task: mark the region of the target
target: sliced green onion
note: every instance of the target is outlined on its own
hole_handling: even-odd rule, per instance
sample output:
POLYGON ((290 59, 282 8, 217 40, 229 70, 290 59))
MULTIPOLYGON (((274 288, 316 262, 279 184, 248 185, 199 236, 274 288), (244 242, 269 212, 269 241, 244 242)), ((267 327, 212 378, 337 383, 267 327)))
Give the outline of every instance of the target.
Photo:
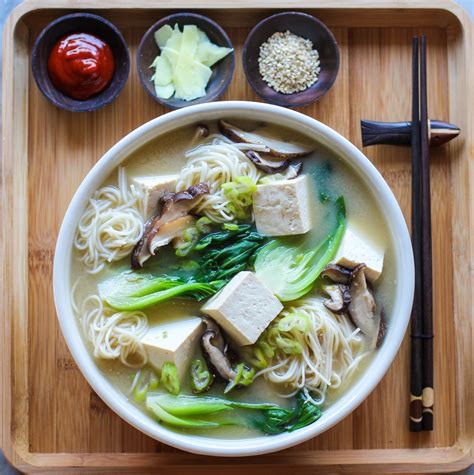
POLYGON ((226 394, 239 385, 243 385, 246 386, 250 385, 253 381, 253 377, 256 372, 252 369, 248 369, 243 362, 236 366, 236 376, 234 380, 230 381, 224 390, 224 394, 226 394))
POLYGON ((263 369, 267 367, 268 367, 268 361, 264 354, 263 350, 260 348, 256 347, 253 352, 248 359, 250 363, 254 366, 259 369, 263 369))
POLYGON ((194 392, 199 393, 203 392, 209 389, 213 381, 213 377, 208 369, 206 364, 200 359, 195 359, 192 363, 190 368, 191 374, 191 384, 194 392))
POLYGON ((211 225, 214 223, 208 217, 204 216, 203 216, 196 221, 196 227, 200 233, 204 234, 205 233, 209 233, 211 230, 211 225))
POLYGON ((223 229, 226 230, 235 231, 239 230, 239 225, 235 223, 224 223, 222 226, 223 229))
POLYGON ((161 372, 161 380, 164 386, 170 393, 175 395, 179 394, 180 390, 180 383, 176 366, 173 362, 165 362, 162 367, 161 372))
POLYGON ((157 375, 154 371, 152 371, 150 372, 149 385, 149 389, 151 390, 155 390, 158 388, 159 384, 159 379, 157 375))
POLYGON ((135 401, 141 403, 145 401, 148 391, 149 387, 149 383, 146 383, 143 385, 138 384, 135 388, 133 393, 135 401))

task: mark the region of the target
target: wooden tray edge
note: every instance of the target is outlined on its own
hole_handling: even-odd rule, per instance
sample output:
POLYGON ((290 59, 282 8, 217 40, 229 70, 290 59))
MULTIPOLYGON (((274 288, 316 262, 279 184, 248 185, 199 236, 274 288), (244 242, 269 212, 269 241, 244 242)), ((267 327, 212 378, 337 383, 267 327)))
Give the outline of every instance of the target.
MULTIPOLYGON (((12 327, 9 318, 4 318, 0 327, 0 339, 3 343, 1 371, 2 391, 0 397, 2 420, 0 436, 1 445, 7 459, 18 469, 32 471, 66 467, 89 468, 112 467, 122 468, 128 466, 136 468, 170 464, 173 454, 40 454, 30 452, 28 448, 27 420, 28 408, 27 396, 15 404, 15 413, 12 418, 12 401, 13 385, 9 385, 14 354, 12 348, 12 327)), ((460 470, 473 463, 472 450, 474 424, 471 423, 474 416, 460 417, 460 437, 452 447, 423 449, 386 449, 351 451, 339 451, 335 462, 335 452, 315 452, 309 456, 296 454, 299 463, 292 462, 293 456, 272 454, 291 466, 310 465, 319 471, 343 465, 345 470, 353 469, 376 472, 381 469, 397 471, 403 467, 422 472, 460 470)), ((7 273, 10 268, 14 275, 27 275, 27 256, 13 262, 14 252, 25 248, 27 237, 27 224, 24 218, 21 225, 13 228, 14 211, 7 208, 10 203, 8 191, 25 191, 21 196, 27 196, 27 184, 18 171, 23 166, 27 171, 27 162, 14 160, 18 156, 28 157, 25 149, 28 130, 22 129, 22 133, 4 137, 2 160, 2 216, 3 228, 1 257, 5 258, 0 283, 4 301, 4 315, 23 315, 25 328, 16 319, 13 330, 26 332, 27 324, 26 318, 27 296, 22 300, 12 292, 8 292, 9 283, 16 280, 7 273), (7 239, 7 229, 15 229, 14 239, 7 239)), ((402 5, 397 1, 386 1, 340 0, 336 6, 331 0, 319 1, 317 5, 307 0, 297 4, 296 9, 314 8, 325 9, 440 9, 453 14, 465 34, 466 85, 471 84, 474 77, 472 60, 474 35, 471 20, 463 8, 452 0, 437 0, 428 4, 422 0, 415 0, 402 5)), ((21 83, 13 83, 13 78, 5 75, 3 85, 3 125, 21 123, 21 118, 27 115, 26 107, 28 95, 27 75, 21 83), (12 89, 24 87, 21 104, 15 103, 16 95, 11 93, 12 89)), ((46 7, 41 0, 26 0, 12 11, 5 25, 3 71, 10 71, 16 58, 13 52, 15 32, 21 28, 20 21, 29 13, 46 7)), ((467 108, 465 133, 469 144, 470 155, 474 157, 474 95, 468 86, 462 93, 467 108)), ((238 4, 227 3, 223 0, 207 1, 199 5, 199 9, 210 8, 285 8, 285 2, 275 4, 271 7, 264 1, 254 2, 247 0, 238 4)), ((106 0, 87 2, 76 5, 64 0, 50 0, 46 8, 71 9, 105 9, 110 7, 106 0)), ((471 159, 467 165, 467 190, 471 199, 466 209, 467 229, 472 231, 474 203, 474 169, 471 159)), ((152 1, 142 0, 138 1, 122 0, 114 9, 140 9, 170 7, 164 0, 152 1)), ((474 237, 471 231, 463 256, 469 263, 474 253, 474 237)), ((465 381, 460 396, 466 403, 472 394, 472 381, 465 381)), ((197 9, 192 2, 180 0, 173 4, 173 9, 186 8, 197 9)), ((469 338, 467 334, 458 350, 462 355, 471 351, 469 338)), ((214 463, 208 466, 227 466, 229 459, 211 459, 214 463)), ((463 373, 469 364, 458 357, 458 372, 463 373)), ((13 382, 26 387, 26 372, 21 379, 18 375, 13 382)), ((267 466, 264 456, 250 463, 262 467, 267 466)), ((198 463, 202 466, 203 458, 190 455, 190 463, 198 463)), ((473 274, 467 271, 467 278, 472 284, 474 280, 473 274)), ((237 459, 246 464, 252 459, 237 459)), ((450 101, 450 113, 455 108, 450 101)), ((17 34, 28 34, 25 30, 17 34)))
POLYGON ((16 453, 22 459, 15 465, 18 469, 30 472, 49 470, 55 471, 67 468, 76 471, 85 471, 103 468, 120 471, 133 472, 139 470, 182 469, 199 466, 200 472, 221 473, 225 470, 240 465, 246 468, 257 468, 261 470, 269 470, 278 466, 286 470, 311 467, 311 471, 326 473, 343 468, 344 472, 373 473, 402 472, 410 471, 416 473, 449 472, 460 471, 471 465, 472 461, 470 454, 453 447, 431 449, 395 449, 391 450, 381 449, 374 450, 340 451, 337 457, 338 461, 334 463, 334 454, 330 451, 316 451, 312 453, 270 454, 265 456, 246 458, 227 458, 205 457, 189 454, 181 454, 178 462, 175 454, 130 454, 124 453, 111 455, 106 453, 80 454, 60 454, 16 453))

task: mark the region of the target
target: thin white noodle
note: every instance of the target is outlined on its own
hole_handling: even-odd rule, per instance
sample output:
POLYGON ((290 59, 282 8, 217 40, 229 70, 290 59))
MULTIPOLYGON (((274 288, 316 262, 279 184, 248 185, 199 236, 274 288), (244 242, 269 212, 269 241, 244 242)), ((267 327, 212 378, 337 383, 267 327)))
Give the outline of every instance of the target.
POLYGON ((359 329, 355 328, 349 319, 343 315, 334 314, 325 307, 322 300, 317 298, 308 298, 296 302, 286 308, 271 325, 276 326, 281 319, 288 315, 296 313, 303 316, 309 324, 305 333, 296 327, 284 331, 280 330, 280 335, 293 341, 298 342, 302 349, 302 353, 288 355, 275 344, 270 345, 277 349, 270 362, 270 366, 256 373, 255 378, 262 376, 270 382, 282 385, 288 392, 281 396, 290 397, 301 389, 312 394, 311 400, 317 404, 322 404, 325 400, 327 390, 338 388, 346 382, 368 352, 364 350, 364 341, 359 329))
POLYGON ((255 379, 264 374, 268 372, 273 371, 285 365, 288 361, 288 359, 286 359, 272 366, 270 366, 259 371, 254 375, 254 379, 255 379))
POLYGON ((75 247, 81 255, 81 259, 88 273, 97 274, 104 268, 106 263, 119 260, 129 255, 133 248, 140 238, 143 232, 144 221, 143 214, 143 196, 142 191, 132 185, 128 185, 124 167, 119 167, 118 174, 118 187, 113 185, 104 186, 95 192, 84 212, 79 222, 74 242, 75 247))
POLYGON ((230 201, 225 195, 221 187, 225 183, 233 181, 238 177, 243 176, 250 177, 253 183, 257 183, 262 174, 242 151, 251 149, 258 151, 263 150, 260 144, 234 144, 224 136, 219 134, 210 135, 207 142, 186 152, 187 164, 181 171, 175 191, 182 191, 201 182, 207 183, 210 189, 210 194, 202 199, 195 209, 196 213, 203 214, 215 222, 223 222, 234 221, 236 218, 234 210, 229 206, 230 201))
POLYGON ((148 332, 148 320, 146 315, 139 311, 130 311, 118 312, 104 304, 98 295, 90 294, 83 300, 81 306, 77 302, 77 290, 79 286, 80 277, 73 286, 71 294, 73 311, 80 320, 84 336, 92 343, 94 357, 101 359, 119 359, 125 365, 129 367, 141 367, 147 363, 147 354, 140 339, 148 332))

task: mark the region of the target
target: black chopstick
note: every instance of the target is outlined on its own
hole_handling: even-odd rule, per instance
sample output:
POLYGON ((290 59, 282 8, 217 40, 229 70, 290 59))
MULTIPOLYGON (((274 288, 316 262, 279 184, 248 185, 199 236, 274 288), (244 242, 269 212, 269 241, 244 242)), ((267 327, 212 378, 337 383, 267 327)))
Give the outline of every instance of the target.
POLYGON ((414 36, 412 46, 412 113, 411 136, 412 180, 412 241, 415 265, 415 286, 414 301, 411 319, 411 345, 410 400, 410 428, 412 432, 422 431, 422 341, 420 337, 423 331, 422 322, 423 307, 422 284, 422 268, 421 251, 422 229, 421 196, 421 167, 420 158, 421 154, 419 104, 419 55, 418 38, 414 36))
POLYGON ((415 432, 433 429, 433 351, 432 298, 432 255, 431 232, 430 178, 429 155, 429 138, 427 104, 426 57, 426 38, 423 34, 421 39, 413 38, 412 75, 413 88, 412 95, 412 238, 415 266, 415 291, 411 325, 411 362, 410 401, 410 430, 415 432))
POLYGON ((422 349, 423 359, 422 376, 423 430, 433 430, 433 402, 434 397, 433 386, 433 334, 432 311, 432 247, 431 224, 430 181, 429 146, 429 137, 427 103, 426 44, 426 37, 422 34, 421 41, 420 64, 420 114, 421 160, 422 228, 422 277, 423 299, 423 311, 422 326, 423 330, 422 349))

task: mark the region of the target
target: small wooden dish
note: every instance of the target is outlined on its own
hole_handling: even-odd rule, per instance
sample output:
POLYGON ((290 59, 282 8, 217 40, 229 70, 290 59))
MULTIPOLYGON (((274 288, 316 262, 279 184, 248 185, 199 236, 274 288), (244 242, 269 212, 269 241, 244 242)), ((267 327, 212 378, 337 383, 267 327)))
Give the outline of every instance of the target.
POLYGON ((34 78, 40 90, 49 101, 58 107, 71 112, 83 112, 96 110, 112 102, 119 94, 127 81, 130 69, 130 60, 128 48, 120 31, 109 21, 95 14, 83 13, 75 13, 60 17, 46 26, 37 38, 32 49, 32 60, 31 65, 34 78), (77 100, 65 95, 54 86, 50 79, 48 71, 48 59, 52 48, 59 38, 75 32, 91 33, 107 42, 113 52, 115 61, 115 72, 111 82, 103 91, 85 100, 77 100))
POLYGON ((252 29, 245 42, 243 50, 243 65, 246 77, 253 90, 262 98, 271 103, 287 107, 305 106, 321 98, 332 86, 337 76, 339 68, 339 49, 336 41, 331 31, 320 21, 308 14, 297 12, 286 12, 273 15, 263 20, 252 29), (304 91, 290 94, 279 93, 270 87, 262 78, 259 71, 258 59, 261 44, 265 42, 274 32, 286 32, 287 30, 312 42, 314 47, 319 53, 320 65, 321 69, 318 80, 314 84, 304 91))
POLYGON ((183 25, 195 25, 206 34, 215 45, 234 48, 226 32, 214 21, 203 15, 191 13, 177 13, 165 17, 157 22, 145 33, 140 42, 137 53, 137 67, 141 82, 147 93, 157 102, 171 109, 177 109, 192 105, 209 102, 216 100, 225 92, 229 85, 233 75, 235 63, 234 50, 212 67, 212 75, 206 89, 206 95, 192 101, 186 101, 174 98, 164 99, 160 98, 156 95, 154 85, 151 79, 154 71, 150 66, 155 58, 160 52, 153 35, 158 29, 167 24, 173 27, 177 23, 182 31, 183 25))

